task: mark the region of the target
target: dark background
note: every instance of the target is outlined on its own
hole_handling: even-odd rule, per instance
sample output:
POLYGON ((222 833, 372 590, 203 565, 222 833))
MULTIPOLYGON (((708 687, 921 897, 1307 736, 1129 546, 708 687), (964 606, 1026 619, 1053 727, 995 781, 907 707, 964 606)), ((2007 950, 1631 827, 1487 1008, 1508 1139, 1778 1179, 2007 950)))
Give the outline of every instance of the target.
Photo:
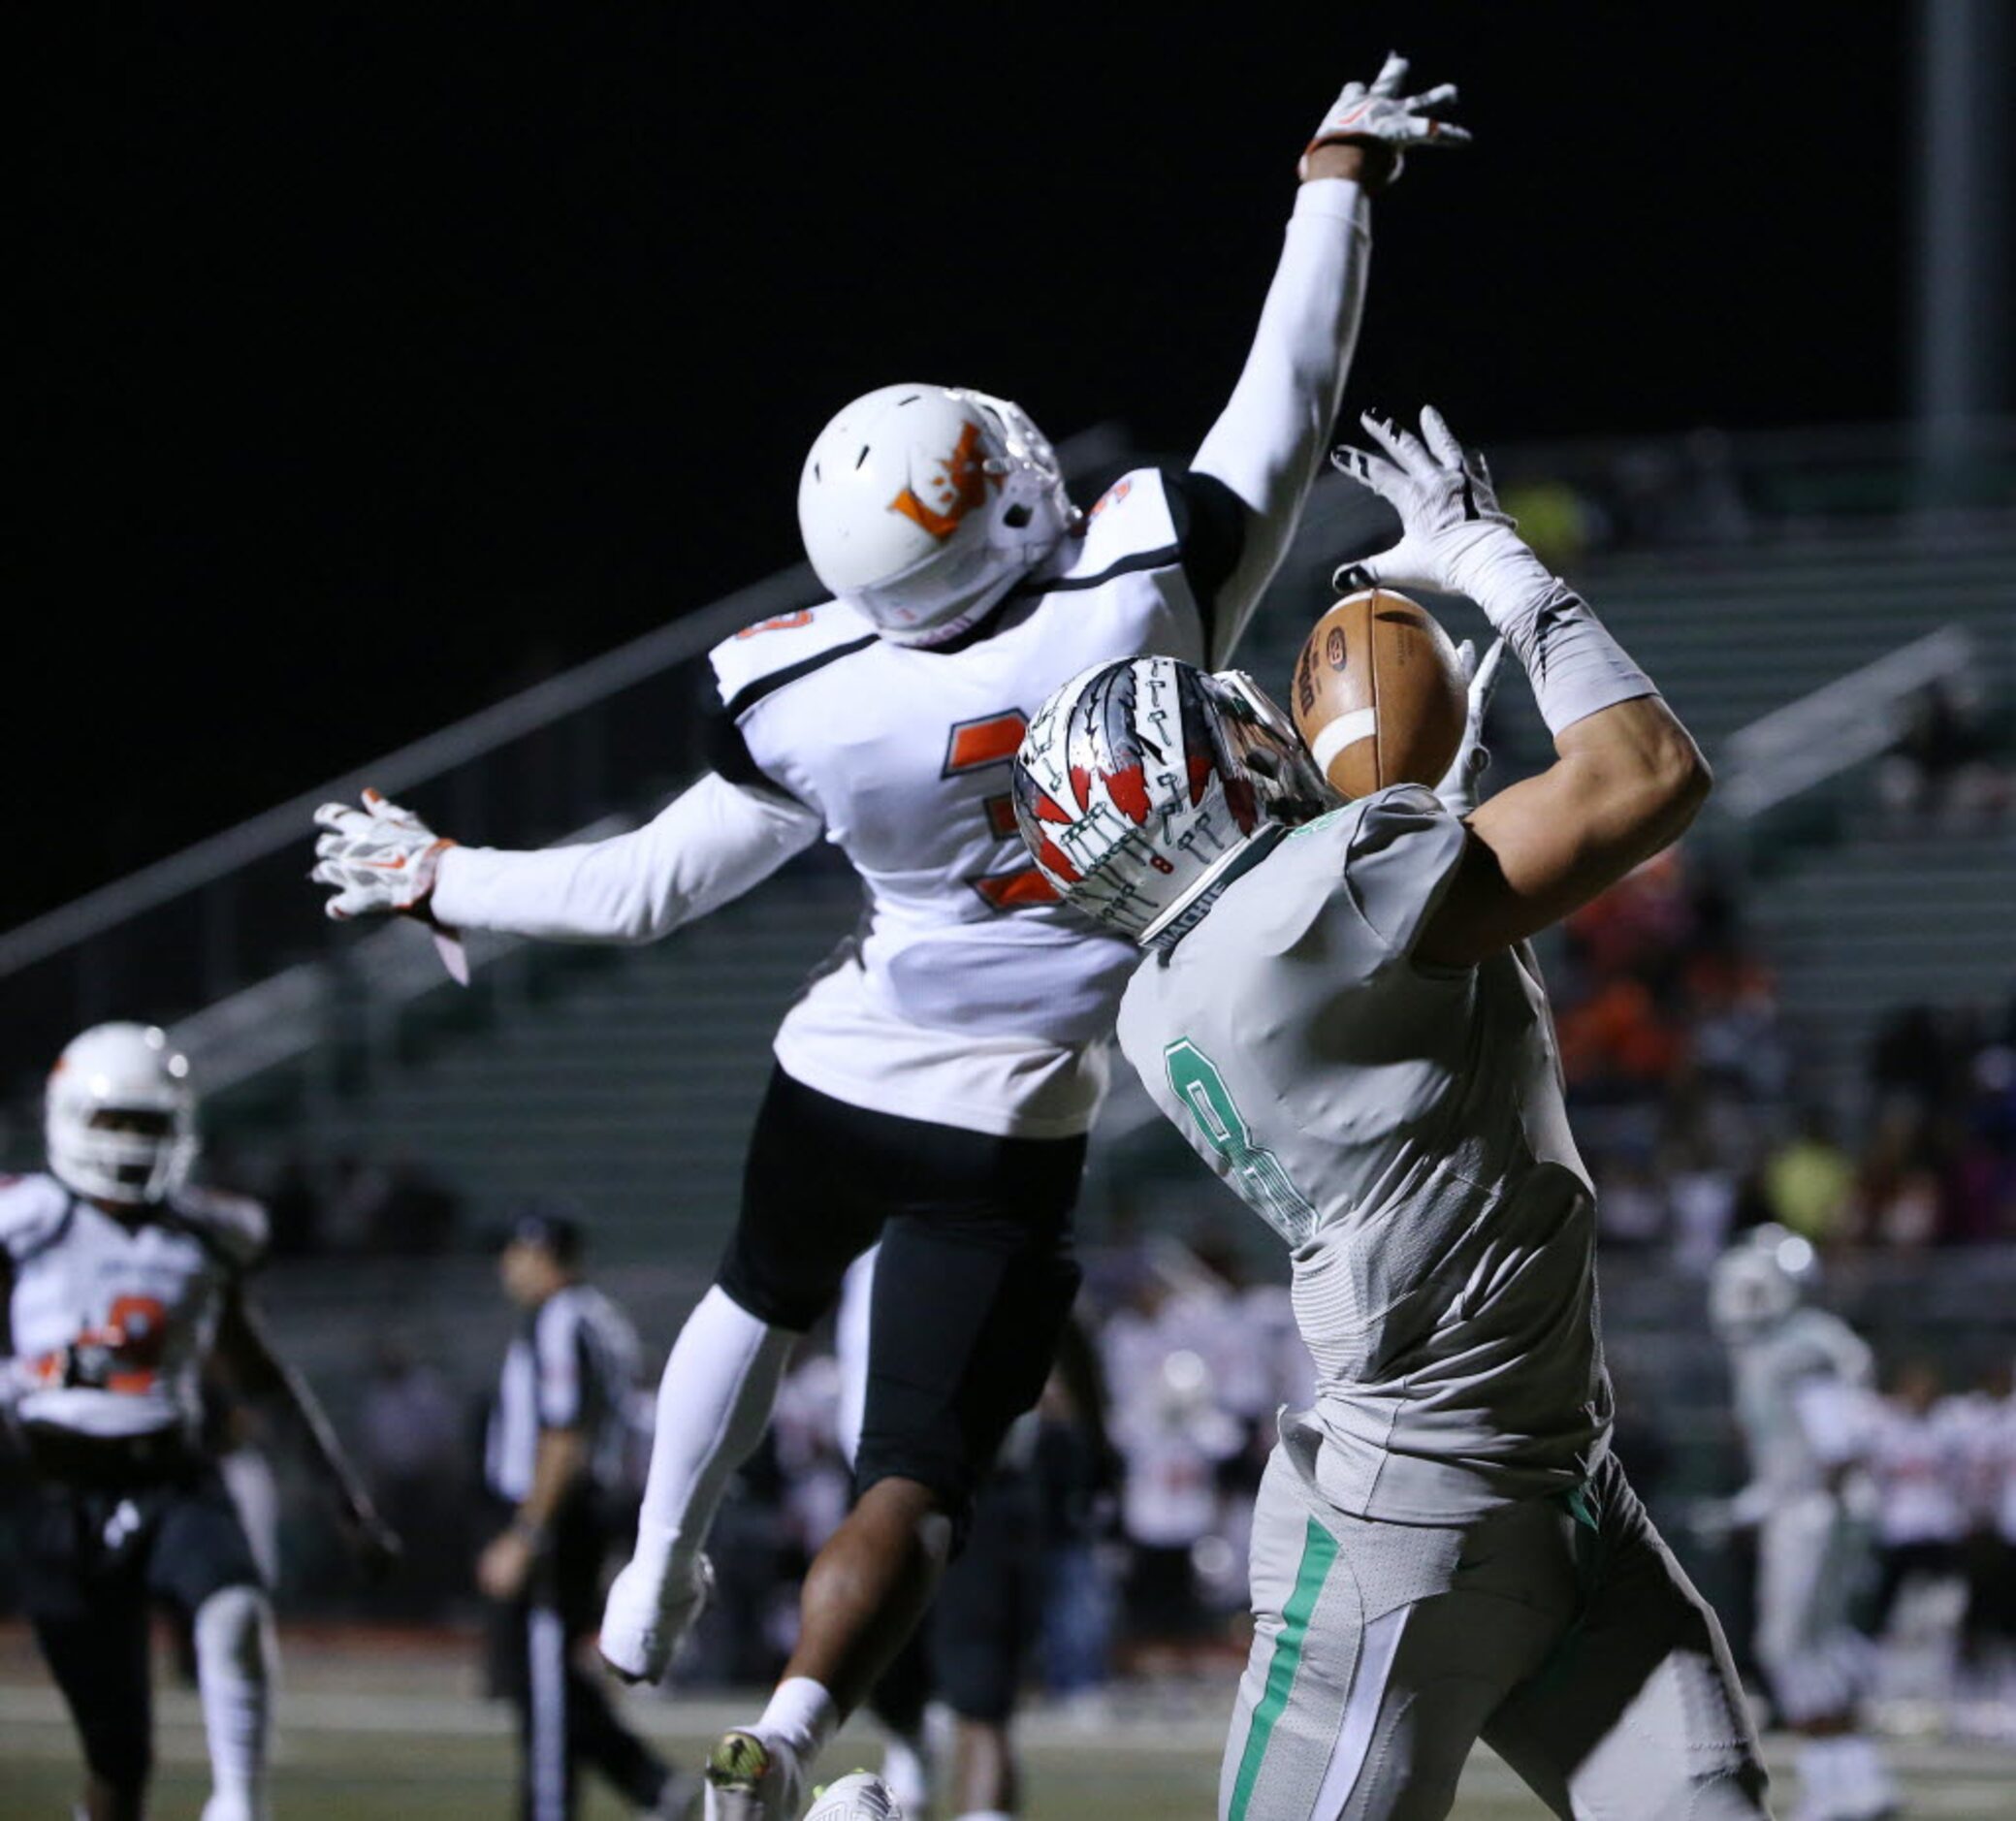
POLYGON ((1175 452, 1200 437, 1237 372, 1293 198, 1293 160, 1338 86, 1401 45, 1423 81, 1458 80, 1474 149, 1418 159, 1377 214, 1371 303, 1348 399, 1401 408, 1432 396, 1472 438, 1873 420, 1903 411, 1912 65, 1907 9, 1890 4, 1660 8, 1581 4, 1040 9, 550 6, 271 9, 263 24, 219 26, 161 7, 72 11, 22 57, 30 151, 17 272, 26 480, 14 545, 26 559, 8 621, 16 865, 0 876, 3 928, 796 559, 793 492, 804 446, 847 397, 901 376, 975 384, 1020 399, 1056 438, 1106 417, 1175 452))

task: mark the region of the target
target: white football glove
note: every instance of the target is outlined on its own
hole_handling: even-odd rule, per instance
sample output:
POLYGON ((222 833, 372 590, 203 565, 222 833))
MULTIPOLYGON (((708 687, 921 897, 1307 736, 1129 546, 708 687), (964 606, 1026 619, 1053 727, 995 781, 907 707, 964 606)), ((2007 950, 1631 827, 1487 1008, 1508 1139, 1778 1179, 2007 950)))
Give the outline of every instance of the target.
POLYGON ((425 915, 442 853, 456 844, 439 836, 410 812, 367 787, 362 810, 334 802, 318 808, 313 821, 326 831, 316 842, 317 863, 309 877, 316 882, 337 888, 324 906, 326 914, 336 921, 387 912, 425 915))
POLYGON ((1431 116, 1456 103, 1459 94, 1455 84, 1443 83, 1413 97, 1399 93, 1408 74, 1408 60, 1392 52, 1370 86, 1357 81, 1347 84, 1321 123, 1298 163, 1297 175, 1307 178, 1309 154, 1322 146, 1341 143, 1371 142, 1389 148, 1394 156, 1388 183, 1399 178, 1405 147, 1468 144, 1472 137, 1465 129, 1431 116))
POLYGON ((1535 591, 1552 587, 1552 576, 1517 533, 1514 520, 1499 507, 1483 455, 1464 450, 1434 407, 1424 406, 1421 415, 1422 436, 1367 412, 1360 421, 1381 451, 1345 447, 1332 453, 1333 465, 1388 501, 1401 520, 1403 538, 1385 552, 1347 566, 1338 574, 1352 586, 1416 587, 1469 595, 1501 632, 1529 606, 1535 591))
POLYGON ((1474 643, 1467 639, 1458 646, 1456 655, 1467 686, 1467 713, 1464 730, 1454 761, 1434 792, 1448 810, 1460 819, 1477 808, 1476 783, 1489 766, 1490 755, 1484 742, 1484 725, 1506 648, 1503 637, 1494 640, 1479 662, 1474 643))

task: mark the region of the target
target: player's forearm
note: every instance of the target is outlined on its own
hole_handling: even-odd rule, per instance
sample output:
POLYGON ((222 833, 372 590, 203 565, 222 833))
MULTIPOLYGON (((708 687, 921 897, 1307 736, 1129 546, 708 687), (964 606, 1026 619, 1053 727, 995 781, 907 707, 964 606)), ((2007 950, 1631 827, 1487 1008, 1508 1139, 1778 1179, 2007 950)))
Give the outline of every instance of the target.
POLYGON ((228 1315, 219 1340, 227 1350, 226 1362, 236 1384, 250 1394, 272 1398, 288 1416, 316 1468, 349 1510, 356 1511, 369 1504, 364 1486, 310 1386, 271 1344, 260 1320, 249 1306, 240 1303, 228 1315))
POLYGON ((1327 177, 1302 184, 1252 348, 1228 406, 1200 448, 1193 466, 1223 481, 1248 509, 1246 535, 1239 563, 1218 595, 1216 662, 1228 654, 1289 545, 1334 426, 1361 315, 1370 245, 1368 197, 1360 183, 1327 177))
POLYGON ((530 851, 456 847, 443 854, 432 904, 433 914, 450 927, 486 929, 548 940, 623 943, 655 940, 749 890, 817 838, 820 825, 814 813, 782 797, 739 786, 711 774, 687 791, 644 828, 603 842, 530 851))

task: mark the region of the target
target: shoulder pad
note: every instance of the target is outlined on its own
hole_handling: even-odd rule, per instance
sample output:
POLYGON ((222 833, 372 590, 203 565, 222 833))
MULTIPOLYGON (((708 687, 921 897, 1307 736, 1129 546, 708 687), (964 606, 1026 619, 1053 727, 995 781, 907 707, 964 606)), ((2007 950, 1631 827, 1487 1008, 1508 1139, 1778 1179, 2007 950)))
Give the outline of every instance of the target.
POLYGON ((269 1241, 269 1224, 264 1206, 254 1199, 210 1188, 184 1187, 174 1195, 170 1204, 176 1216, 240 1270, 248 1269, 262 1259, 269 1241))
POLYGON ((41 1172, 18 1176, 0 1176, 0 1251, 12 1258, 18 1258, 48 1239, 60 1226, 71 1200, 70 1192, 52 1176, 41 1172))
POLYGON ((828 601, 817 606, 760 621, 722 641, 709 654, 721 702, 732 715, 740 712, 740 702, 752 689, 787 681, 786 673, 877 636, 874 626, 845 602, 828 601))
POLYGON ((1156 555, 1171 564, 1180 559, 1180 536, 1167 478, 1158 468, 1136 469, 1118 479, 1091 508, 1077 553, 1062 579, 1076 581, 1105 572, 1121 564, 1150 566, 1138 559, 1156 555))

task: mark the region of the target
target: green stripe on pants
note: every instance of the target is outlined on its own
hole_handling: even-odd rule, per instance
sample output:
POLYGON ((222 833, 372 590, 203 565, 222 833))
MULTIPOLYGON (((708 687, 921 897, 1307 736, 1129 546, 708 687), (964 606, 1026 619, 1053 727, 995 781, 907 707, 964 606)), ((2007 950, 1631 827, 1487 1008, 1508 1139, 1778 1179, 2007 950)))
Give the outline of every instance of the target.
POLYGON ((1337 1551, 1336 1540, 1312 1518, 1306 1525, 1305 1545, 1293 1592, 1285 1607, 1283 1628, 1275 1642, 1264 1695, 1256 1708, 1237 1773, 1228 1821, 1244 1821, 1270 1736, 1288 1703, 1300 1663, 1308 1623, 1337 1551))

